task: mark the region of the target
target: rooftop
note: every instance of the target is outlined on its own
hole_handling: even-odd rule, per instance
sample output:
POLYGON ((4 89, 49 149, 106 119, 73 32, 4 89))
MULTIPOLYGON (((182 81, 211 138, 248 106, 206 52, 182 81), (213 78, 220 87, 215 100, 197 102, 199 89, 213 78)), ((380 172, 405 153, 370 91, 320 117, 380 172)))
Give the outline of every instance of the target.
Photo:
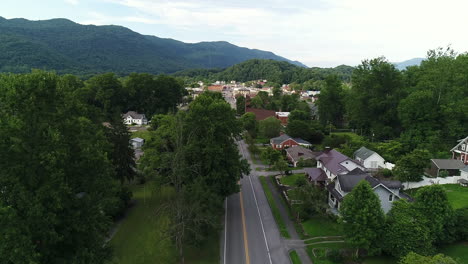
POLYGON ((465 165, 461 160, 451 159, 431 159, 431 161, 437 168, 442 169, 462 169, 466 166, 465 165))
POLYGON ((363 146, 364 147, 359 148, 358 150, 354 152, 354 156, 363 160, 365 160, 375 153, 375 152, 363 146))

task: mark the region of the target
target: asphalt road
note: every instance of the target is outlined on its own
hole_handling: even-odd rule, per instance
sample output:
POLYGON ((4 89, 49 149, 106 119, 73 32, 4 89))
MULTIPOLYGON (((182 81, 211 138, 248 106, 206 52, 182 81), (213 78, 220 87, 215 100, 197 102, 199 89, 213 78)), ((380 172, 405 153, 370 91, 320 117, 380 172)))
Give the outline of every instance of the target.
POLYGON ((225 227, 223 239, 225 243, 222 249, 222 263, 227 264, 283 264, 290 263, 288 252, 274 219, 272 213, 258 177, 260 175, 255 171, 256 165, 252 163, 244 142, 240 140, 239 145, 240 153, 248 160, 251 166, 251 174, 243 177, 240 182, 241 186, 241 193, 228 197, 226 204, 227 206, 225 222, 225 227))

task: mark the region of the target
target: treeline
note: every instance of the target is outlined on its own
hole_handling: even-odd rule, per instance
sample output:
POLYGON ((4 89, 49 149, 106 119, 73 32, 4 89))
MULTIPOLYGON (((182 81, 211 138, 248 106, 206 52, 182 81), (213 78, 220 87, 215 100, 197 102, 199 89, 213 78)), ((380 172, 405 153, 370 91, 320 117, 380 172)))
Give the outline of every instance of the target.
POLYGON ((234 80, 240 82, 245 82, 255 80, 268 80, 268 86, 288 84, 298 85, 297 89, 310 90, 320 90, 326 76, 333 74, 337 75, 342 81, 346 82, 350 81, 351 74, 354 68, 349 66, 343 65, 333 68, 307 68, 301 67, 282 61, 253 59, 235 65, 223 70, 219 69, 199 69, 182 71, 174 74, 175 76, 184 77, 187 83, 195 83, 201 80, 206 83, 210 83, 218 80, 223 81, 230 81, 234 80))
POLYGON ((349 127, 373 140, 395 140, 401 143, 404 148, 404 152, 409 152, 415 149, 424 149, 435 154, 452 146, 460 138, 465 137, 468 133, 468 81, 466 73, 468 69, 468 54, 457 55, 451 48, 440 49, 428 51, 428 58, 418 66, 413 66, 401 72, 383 58, 368 60, 363 61, 353 72, 351 86, 343 86, 337 77, 329 76, 326 84, 319 97, 318 106, 320 120, 323 125, 329 125, 337 127, 349 127))
POLYGON ((133 149, 129 145, 130 134, 122 122, 121 112, 136 107, 141 100, 145 99, 142 108, 135 108, 150 114, 172 111, 182 96, 182 86, 173 77, 135 74, 119 80, 114 74, 98 75, 85 82, 72 75, 59 76, 53 73, 35 71, 31 74, 15 75, 0 75, 0 204, 0 263, 103 263, 111 258, 112 252, 104 241, 114 218, 118 217, 126 207, 131 197, 131 193, 124 183, 135 178, 136 174, 133 149))
POLYGON ((207 92, 198 96, 189 106, 188 111, 181 111, 176 114, 158 115, 153 118, 152 125, 153 129, 150 133, 150 139, 146 143, 144 147, 145 154, 142 158, 140 167, 145 176, 155 181, 157 188, 169 188, 173 190, 173 195, 168 203, 160 205, 162 209, 171 219, 169 234, 177 249, 178 257, 182 264, 184 255, 184 248, 188 245, 199 245, 210 233, 219 231, 223 209, 223 200, 228 196, 239 191, 238 181, 242 175, 249 173, 249 167, 247 161, 241 158, 234 140, 240 135, 241 129, 240 121, 236 119, 235 112, 223 98, 221 93, 211 93, 207 92))

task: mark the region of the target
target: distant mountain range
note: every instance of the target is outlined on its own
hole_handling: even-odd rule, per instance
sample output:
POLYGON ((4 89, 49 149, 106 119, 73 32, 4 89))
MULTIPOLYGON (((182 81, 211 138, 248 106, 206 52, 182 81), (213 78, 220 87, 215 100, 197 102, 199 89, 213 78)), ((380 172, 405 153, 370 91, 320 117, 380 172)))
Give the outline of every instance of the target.
POLYGON ((126 74, 133 72, 164 73, 172 73, 183 70, 197 68, 225 68, 250 59, 270 59, 278 61, 285 61, 301 67, 306 67, 303 63, 286 59, 271 52, 239 47, 224 41, 216 42, 203 42, 191 44, 171 39, 159 38, 155 36, 143 35, 121 26, 104 26, 82 25, 66 19, 55 19, 39 21, 32 21, 24 19, 6 19, 0 16, 0 72, 28 72, 33 68, 57 71, 59 73, 71 73, 81 75, 111 72, 126 74))
POLYGON ((407 67, 412 66, 419 66, 424 59, 425 58, 415 58, 401 62, 393 63, 397 69, 401 70, 405 70, 407 67))

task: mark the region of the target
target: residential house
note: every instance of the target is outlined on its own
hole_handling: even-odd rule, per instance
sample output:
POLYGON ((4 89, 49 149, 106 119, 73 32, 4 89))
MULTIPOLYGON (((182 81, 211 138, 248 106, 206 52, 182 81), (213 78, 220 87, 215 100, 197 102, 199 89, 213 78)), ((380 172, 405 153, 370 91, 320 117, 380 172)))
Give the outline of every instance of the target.
POLYGON ((299 138, 293 138, 286 134, 282 134, 281 136, 270 139, 270 145, 271 145, 273 149, 280 150, 291 147, 295 146, 299 146, 309 147, 313 145, 307 141, 304 140, 299 138))
POLYGON ((458 144, 453 148, 451 150, 453 157, 453 159, 461 160, 464 164, 468 165, 468 137, 465 138, 460 140, 458 140, 458 144))
POLYGON ((306 178, 308 178, 311 183, 315 185, 324 187, 326 184, 327 178, 328 180, 327 176, 323 170, 319 168, 304 168, 306 178))
POLYGON ((460 176, 462 176, 462 178, 467 179, 468 179, 468 166, 463 167, 465 168, 460 169, 460 176))
POLYGON ((353 188, 362 180, 368 181, 373 190, 379 198, 382 209, 386 213, 391 209, 394 201, 404 198, 409 199, 407 195, 400 193, 400 189, 402 186, 401 182, 397 181, 382 181, 374 178, 360 169, 358 167, 344 175, 338 175, 337 180, 327 185, 328 195, 328 203, 330 207, 338 212, 340 209, 341 204, 345 196, 352 191, 353 188))
POLYGON ((333 149, 328 148, 318 156, 316 157, 317 163, 317 167, 323 170, 328 177, 328 181, 332 181, 339 175, 346 174, 351 171, 357 168, 363 170, 365 169, 363 165, 357 161, 352 159, 341 153, 333 149))
POLYGON ((460 160, 452 159, 431 159, 431 166, 430 168, 426 170, 426 173, 434 177, 439 177, 442 170, 443 171, 447 171, 448 174, 445 176, 459 176, 460 174, 460 170, 465 168, 465 164, 460 160))
POLYGON ((371 170, 376 170, 379 168, 390 168, 393 166, 387 166, 388 164, 386 163, 384 158, 374 151, 370 150, 363 146, 356 151, 354 153, 354 158, 362 164, 366 169, 371 170))
POLYGON ((139 125, 146 125, 148 122, 146 117, 144 114, 140 114, 134 111, 129 111, 123 115, 124 123, 128 125, 136 124, 139 125))
POLYGON ((250 112, 255 114, 257 122, 265 119, 269 117, 275 117, 275 111, 271 110, 260 109, 254 108, 246 107, 246 112, 250 112))
POLYGON ((290 112, 275 112, 275 117, 280 120, 282 125, 285 126, 288 124, 288 119, 290 112))
POLYGON ((315 153, 309 149, 303 147, 298 145, 299 146, 296 146, 290 147, 285 150, 286 151, 286 155, 288 159, 293 165, 295 167, 297 167, 297 163, 301 160, 308 160, 315 159, 315 157, 320 153, 315 153))
POLYGON ((144 143, 144 139, 136 137, 137 138, 132 138, 130 141, 131 144, 134 149, 138 149, 142 147, 144 143))

